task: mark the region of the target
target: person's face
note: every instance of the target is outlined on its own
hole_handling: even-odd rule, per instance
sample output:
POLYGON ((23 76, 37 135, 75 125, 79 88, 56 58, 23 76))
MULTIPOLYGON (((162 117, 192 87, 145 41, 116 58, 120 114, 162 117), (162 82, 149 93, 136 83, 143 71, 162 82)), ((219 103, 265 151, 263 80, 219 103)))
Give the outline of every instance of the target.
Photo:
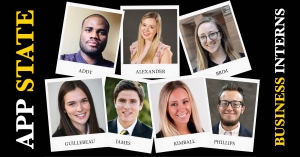
POLYGON ((133 90, 122 90, 118 95, 114 103, 115 103, 115 107, 121 124, 131 125, 135 120, 138 116, 139 111, 142 109, 143 103, 141 102, 137 92, 133 90))
POLYGON ((76 88, 76 89, 71 91, 67 93, 64 97, 65 105, 64 103, 65 109, 65 113, 67 114, 71 121, 73 125, 77 128, 81 125, 85 125, 90 116, 90 104, 88 99, 86 95, 80 88, 76 88))
POLYGON ((186 124, 187 124, 190 118, 191 114, 191 104, 189 96, 185 89, 181 88, 177 88, 171 93, 169 97, 167 111, 170 116, 175 124, 175 125, 186 124))
POLYGON ((147 18, 143 20, 142 20, 141 24, 140 29, 141 32, 140 32, 142 36, 145 40, 148 40, 152 41, 157 32, 157 24, 155 19, 153 18, 147 18))
POLYGON ((90 17, 86 19, 83 25, 80 38, 80 47, 82 52, 83 52, 87 55, 92 57, 97 56, 102 53, 105 48, 107 43, 108 33, 106 22, 103 18, 97 17, 90 17))
POLYGON ((198 29, 198 38, 201 44, 204 49, 211 53, 218 51, 221 46, 221 32, 219 32, 218 31, 217 27, 214 23, 210 22, 206 22, 206 23, 201 24, 198 29))
MULTIPOLYGON (((241 105, 239 108, 233 108, 230 103, 228 106, 229 107, 221 107, 219 104, 217 107, 220 114, 222 124, 226 126, 233 126, 237 124, 239 120, 240 115, 244 112, 245 108, 246 107, 241 105)), ((221 94, 220 99, 221 100, 234 101, 243 101, 243 98, 241 94, 237 91, 225 91, 221 94)))

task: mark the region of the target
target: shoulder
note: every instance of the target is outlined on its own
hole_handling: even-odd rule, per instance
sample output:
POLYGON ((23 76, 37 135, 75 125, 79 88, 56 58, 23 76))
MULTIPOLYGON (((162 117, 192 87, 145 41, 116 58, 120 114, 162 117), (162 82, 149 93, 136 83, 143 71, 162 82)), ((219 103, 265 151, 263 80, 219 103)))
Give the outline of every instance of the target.
POLYGON ((251 137, 252 137, 252 132, 250 131, 241 124, 240 125, 240 133, 241 131, 240 136, 251 137))
POLYGON ((141 122, 141 126, 148 132, 152 132, 153 129, 151 129, 153 128, 149 126, 144 123, 141 122))
POLYGON ((164 137, 161 130, 156 134, 156 138, 160 138, 164 137))
POLYGON ((213 135, 214 134, 218 134, 219 128, 219 121, 218 123, 212 126, 213 135))
POLYGON ((71 61, 76 61, 76 56, 75 58, 76 54, 77 53, 72 53, 74 54, 64 54, 60 56, 61 61, 62 60, 71 61))
POLYGON ((136 41, 132 43, 129 48, 130 48, 131 55, 132 55, 136 52, 138 44, 138 42, 136 41))
POLYGON ((117 119, 113 119, 108 121, 108 125, 111 125, 116 122, 114 121, 117 119))
POLYGON ((171 46, 165 44, 161 42, 160 42, 159 46, 157 50, 157 55, 162 56, 163 54, 167 54, 168 56, 172 56, 173 54, 171 51, 171 46))
POLYGON ((56 130, 54 134, 51 136, 54 137, 66 136, 65 132, 63 128, 59 128, 61 129, 56 130))
POLYGON ((101 133, 105 133, 105 131, 101 128, 99 126, 100 132, 101 133))
POLYGON ((240 52, 239 53, 239 54, 241 58, 245 57, 245 54, 240 52))
POLYGON ((114 67, 114 63, 111 61, 107 60, 103 58, 103 60, 101 62, 101 66, 109 67, 113 68, 114 67))

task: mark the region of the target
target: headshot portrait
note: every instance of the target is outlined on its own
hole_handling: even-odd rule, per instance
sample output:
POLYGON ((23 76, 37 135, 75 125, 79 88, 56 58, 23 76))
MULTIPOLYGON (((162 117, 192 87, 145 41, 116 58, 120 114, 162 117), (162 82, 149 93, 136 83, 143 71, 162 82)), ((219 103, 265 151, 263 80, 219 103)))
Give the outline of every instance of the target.
POLYGON ((216 134, 236 136, 251 137, 253 136, 253 130, 254 116, 256 97, 257 84, 254 83, 240 82, 224 80, 216 80, 207 78, 206 81, 207 85, 207 89, 209 100, 211 116, 213 133, 216 134))
POLYGON ((103 92, 102 79, 100 78, 79 80, 75 79, 68 80, 65 78, 63 79, 51 79, 46 81, 49 117, 50 139, 55 138, 59 138, 69 136, 85 135, 90 135, 103 133, 107 132, 106 127, 106 117, 103 98, 103 92))
POLYGON ((107 69, 114 72, 117 56, 119 45, 119 40, 120 30, 122 19, 123 14, 119 11, 110 9, 67 2, 66 10, 65 13, 64 22, 61 40, 59 51, 58 61, 67 61, 73 63, 79 63, 78 66, 87 65, 91 65, 90 68, 107 69))
MULTIPOLYGON (((176 141, 182 138, 188 139, 187 136, 194 140, 196 136, 203 141, 210 140, 206 138, 207 134, 212 134, 210 121, 209 108, 206 94, 205 93, 204 78, 189 78, 187 79, 175 80, 171 80, 160 82, 150 83, 150 87, 151 102, 153 105, 153 114, 155 125, 155 133, 156 137, 155 142, 156 151, 165 151, 177 149, 174 146, 173 142, 169 144, 168 142, 177 138, 176 141), (160 148, 163 146, 164 148, 160 148)), ((206 143, 201 143, 203 147, 206 143)), ((191 145, 190 149, 191 148, 196 146, 191 145)))
MULTIPOLYGON (((151 6, 121 6, 121 8, 124 12, 123 29, 122 34, 123 32, 122 49, 122 56, 121 60, 122 62, 122 66, 126 67, 123 69, 128 69, 127 67, 137 67, 137 70, 140 65, 142 65, 145 67, 151 67, 155 69, 158 67, 163 68, 166 64, 170 67, 179 63, 178 58, 178 25, 178 7, 168 8, 160 8, 151 6), (165 64, 163 66, 159 64, 165 64)), ((127 70, 123 73, 127 73, 127 70)))
MULTIPOLYGON (((180 16, 179 27, 180 27, 181 39, 191 68, 193 73, 194 73, 215 67, 219 66, 228 67, 226 71, 233 72, 231 69, 232 68, 238 69, 238 73, 244 72, 248 68, 244 69, 238 68, 233 65, 227 66, 229 62, 243 58, 245 59, 246 53, 239 31, 231 5, 229 1, 224 3, 220 4, 185 15, 180 16)), ((247 63, 249 62, 247 61, 243 63, 250 67, 247 63)), ((216 73, 216 70, 211 70, 215 73, 216 73)), ((224 69, 223 67, 218 69, 224 69)))
POLYGON ((138 137, 152 139, 152 124, 150 112, 150 106, 148 98, 147 84, 141 82, 123 79, 113 78, 107 77, 105 84, 106 106, 107 110, 108 130, 109 132, 118 134, 134 136, 138 137))

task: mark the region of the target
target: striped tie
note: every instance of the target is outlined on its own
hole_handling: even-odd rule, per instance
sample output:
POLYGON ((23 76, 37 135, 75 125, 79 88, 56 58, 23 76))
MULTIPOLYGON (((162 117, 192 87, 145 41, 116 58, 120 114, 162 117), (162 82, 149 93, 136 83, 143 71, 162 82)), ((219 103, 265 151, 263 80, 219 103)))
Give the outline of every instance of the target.
POLYGON ((125 135, 129 135, 129 132, 126 130, 122 130, 120 133, 120 134, 125 135))
POLYGON ((232 136, 232 132, 230 131, 225 131, 224 135, 227 135, 232 136))

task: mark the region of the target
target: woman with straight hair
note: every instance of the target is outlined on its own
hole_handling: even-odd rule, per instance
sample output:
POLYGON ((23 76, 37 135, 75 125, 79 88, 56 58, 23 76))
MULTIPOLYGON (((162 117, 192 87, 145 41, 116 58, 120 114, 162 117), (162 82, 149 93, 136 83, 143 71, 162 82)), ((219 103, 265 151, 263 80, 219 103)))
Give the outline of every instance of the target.
POLYGON ((60 116, 60 123, 56 131, 52 136, 53 137, 65 136, 85 134, 104 133, 103 129, 99 127, 96 115, 93 99, 89 89, 83 81, 79 80, 73 81, 67 81, 62 84, 59 91, 58 96, 58 105, 60 116))
POLYGON ((195 72, 203 70, 225 63, 244 57, 246 55, 243 53, 239 53, 235 51, 230 40, 228 35, 226 33, 221 25, 215 18, 211 17, 203 17, 200 21, 196 27, 195 32, 195 38, 197 53, 197 60, 198 64, 196 68, 192 70, 195 72))
POLYGON ((162 20, 160 15, 156 12, 147 12, 142 18, 139 24, 138 37, 137 41, 133 42, 131 46, 130 45, 131 59, 131 64, 171 64, 172 62, 172 58, 173 54, 171 51, 171 47, 161 42, 162 26, 162 20))
POLYGON ((195 101, 189 88, 184 82, 180 81, 171 81, 164 85, 160 93, 159 102, 160 124, 161 129, 156 135, 157 138, 174 136, 188 134, 204 132, 204 131, 201 125, 200 119, 195 101))

